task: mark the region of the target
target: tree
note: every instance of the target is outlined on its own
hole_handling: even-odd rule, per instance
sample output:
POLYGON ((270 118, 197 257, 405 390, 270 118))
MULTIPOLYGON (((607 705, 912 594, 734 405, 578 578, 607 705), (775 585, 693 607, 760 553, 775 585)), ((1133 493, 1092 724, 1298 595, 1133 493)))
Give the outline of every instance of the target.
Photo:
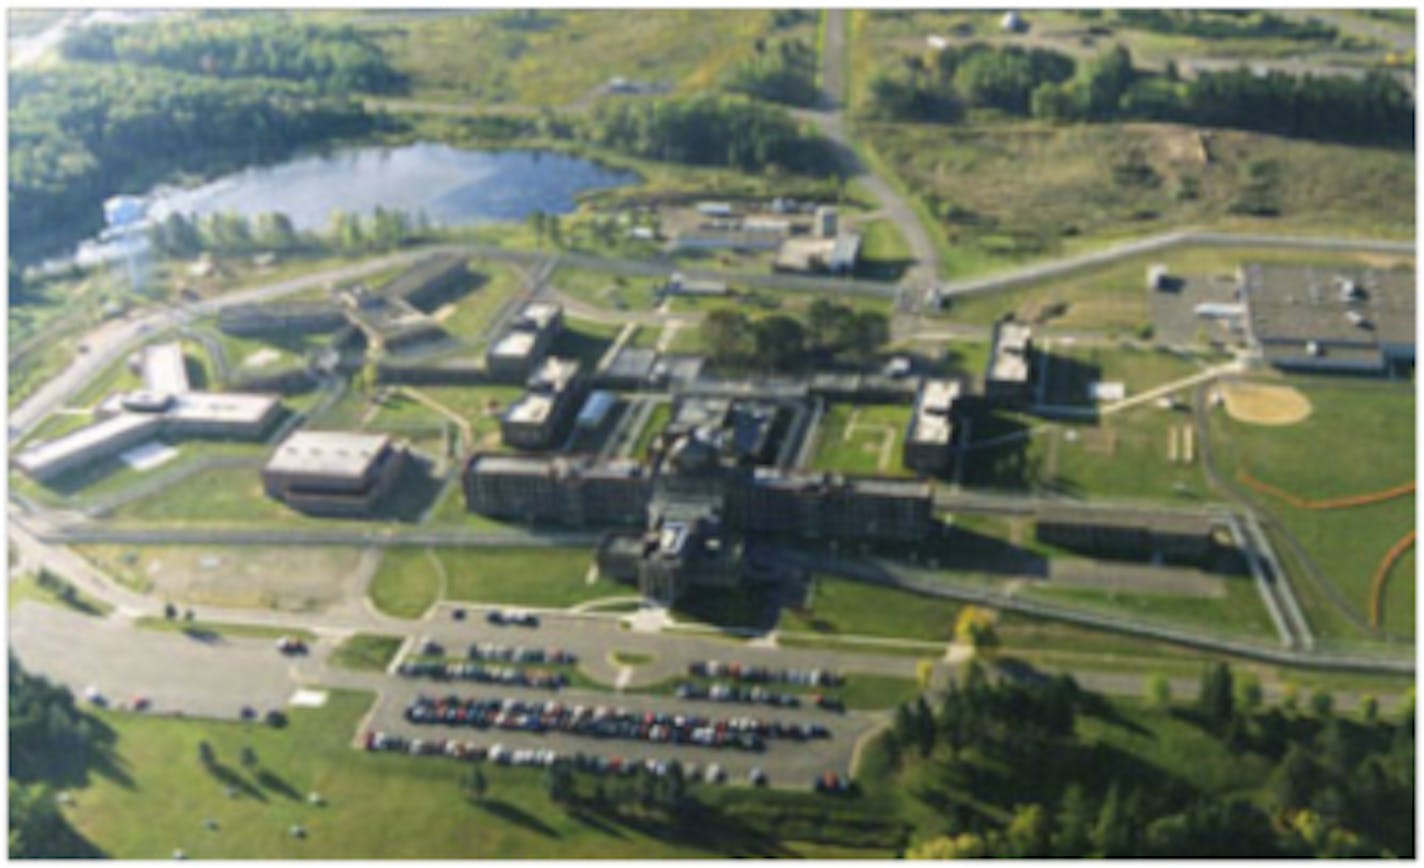
POLYGON ((905 859, 924 860, 978 859, 989 855, 984 839, 979 835, 968 832, 955 836, 942 836, 930 839, 906 850, 905 859))
POLYGON ((889 339, 890 334, 889 321, 885 315, 877 311, 862 311, 855 314, 849 325, 847 343, 849 352, 862 361, 869 361, 889 339))
POLYGON ((785 369, 801 360, 805 352, 805 332, 800 322, 788 316, 779 314, 761 318, 752 324, 755 359, 761 365, 777 369, 785 369))
POLYGON ((244 746, 240 752, 240 762, 245 767, 252 768, 258 766, 258 758, 254 749, 250 746, 244 746))
POLYGON ((1331 715, 1334 705, 1334 699, 1332 694, 1322 688, 1313 692, 1311 698, 1311 708, 1313 713, 1318 717, 1327 717, 1331 715))
POLYGON ((572 772, 566 762, 558 761, 548 768, 546 775, 546 788, 550 800, 557 804, 562 804, 568 801, 573 793, 573 777, 572 772))
POLYGON ((1284 809, 1296 808, 1307 804, 1318 778, 1316 767, 1308 752, 1298 743, 1293 743, 1272 774, 1268 783, 1268 788, 1278 806, 1284 809))
POLYGON ((935 743, 936 729, 933 715, 923 694, 916 699, 915 713, 916 735, 921 757, 928 757, 933 751, 935 743))
POLYGON ((1366 695, 1361 699, 1360 706, 1360 713, 1363 721, 1370 724, 1374 724, 1378 720, 1379 704, 1377 698, 1372 695, 1366 695))
POLYGON ((978 654, 992 652, 998 645, 998 638, 994 626, 995 619, 993 611, 972 605, 968 605, 962 608, 956 620, 955 631, 956 641, 969 646, 978 654))
POLYGON ((285 214, 278 212, 270 212, 259 215, 255 227, 256 238, 262 245, 277 250, 290 250, 299 246, 299 240, 291 219, 285 214))
POLYGON ((1171 687, 1169 679, 1161 673, 1157 673, 1148 677, 1145 689, 1146 698, 1153 707, 1160 709, 1165 709, 1171 706, 1171 687))
POLYGON ((1234 703, 1236 708, 1247 713, 1253 713, 1259 709, 1263 702, 1264 696, 1259 677, 1252 673, 1248 672, 1244 674, 1234 678, 1234 703))
POLYGON ((726 363, 737 362, 750 356, 754 346, 749 322, 745 314, 735 310, 719 309, 711 312, 703 319, 699 327, 702 344, 709 356, 716 361, 726 363))
POLYGON ((216 756, 214 750, 209 742, 203 740, 198 743, 198 756, 201 763, 205 766, 210 766, 214 764, 216 756))
POLYGON ((483 800, 488 788, 486 779, 479 767, 471 766, 461 780, 461 787, 467 797, 479 801, 483 800))
POLYGON ((1054 856, 1073 858, 1085 856, 1092 845, 1091 830, 1095 820, 1095 814, 1080 784, 1074 782, 1065 790, 1056 814, 1054 841, 1054 856))
POLYGON ((1004 854, 1014 858, 1044 858, 1052 855, 1053 822, 1051 817, 1041 804, 1017 806, 1005 832, 1008 853, 1004 854))
POLYGON ((1199 700, 1199 709, 1208 724, 1219 734, 1233 716, 1234 702, 1232 675, 1227 664, 1218 662, 1209 666, 1203 674, 1199 700))

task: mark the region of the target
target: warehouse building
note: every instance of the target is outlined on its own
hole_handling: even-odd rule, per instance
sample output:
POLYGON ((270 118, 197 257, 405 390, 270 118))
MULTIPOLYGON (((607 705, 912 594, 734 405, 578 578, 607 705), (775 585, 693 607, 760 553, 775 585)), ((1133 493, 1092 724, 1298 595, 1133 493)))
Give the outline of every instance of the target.
POLYGON ((162 431, 163 421, 161 415, 125 413, 113 416, 76 430, 58 438, 31 446, 18 453, 14 459, 15 466, 29 476, 40 481, 48 481, 68 472, 119 453, 159 436, 162 431))
POLYGON ((528 382, 528 391, 508 407, 501 418, 501 437, 506 446, 528 450, 544 449, 555 445, 565 436, 585 393, 584 379, 581 374, 581 363, 576 359, 547 358, 528 382))
POLYGON ((525 306, 502 336, 492 343, 486 354, 486 367, 490 376, 503 381, 521 382, 531 375, 547 354, 551 345, 563 329, 563 307, 557 303, 536 302, 525 306))
POLYGON ((1243 265, 1238 272, 1242 300, 1245 304, 1248 341, 1264 361, 1279 368, 1335 372, 1382 373, 1401 366, 1412 366, 1415 359, 1415 280, 1413 270, 1348 269, 1252 263, 1243 265))
POLYGON ((371 515, 399 477, 407 458, 407 449, 395 443, 389 435, 333 431, 297 431, 280 444, 262 471, 264 489, 268 495, 300 511, 316 515, 339 517, 371 515))
POLYGON ((953 457, 954 421, 955 407, 962 391, 959 381, 927 379, 921 384, 907 428, 902 451, 903 465, 922 474, 934 475, 946 472, 950 469, 953 457))
POLYGON ((985 397, 1006 402, 1023 402, 1028 400, 1031 388, 1033 372, 1033 351, 1031 331, 1028 325, 1010 320, 1000 320, 994 327, 984 384, 985 397))

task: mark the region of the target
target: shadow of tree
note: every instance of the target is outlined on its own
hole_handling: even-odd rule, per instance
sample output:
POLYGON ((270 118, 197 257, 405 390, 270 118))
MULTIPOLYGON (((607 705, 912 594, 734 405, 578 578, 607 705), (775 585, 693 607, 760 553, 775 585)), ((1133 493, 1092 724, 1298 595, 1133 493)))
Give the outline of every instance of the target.
POLYGON ((500 800, 487 799, 476 803, 478 807, 497 817, 547 837, 556 838, 560 836, 557 831, 533 815, 513 804, 500 800))

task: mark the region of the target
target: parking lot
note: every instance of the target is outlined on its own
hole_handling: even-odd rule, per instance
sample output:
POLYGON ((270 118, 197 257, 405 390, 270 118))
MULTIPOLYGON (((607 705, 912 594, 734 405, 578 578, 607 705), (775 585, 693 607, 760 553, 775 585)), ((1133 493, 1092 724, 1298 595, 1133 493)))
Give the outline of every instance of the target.
POLYGON ((455 739, 488 749, 499 744, 512 750, 548 748, 567 758, 581 753, 625 760, 671 760, 702 765, 718 763, 732 781, 745 781, 753 768, 761 768, 772 786, 809 787, 814 778, 829 770, 843 775, 849 770, 857 741, 875 726, 877 716, 863 712, 836 713, 807 708, 800 709, 747 707, 659 696, 567 689, 552 697, 548 691, 504 686, 401 680, 389 683, 370 718, 370 729, 411 739, 455 739), (766 739, 764 752, 609 737, 601 738, 554 731, 542 733, 455 725, 410 723, 404 716, 405 708, 419 696, 437 698, 452 694, 461 698, 512 699, 541 703, 554 700, 568 707, 622 709, 632 714, 698 715, 707 719, 745 717, 779 721, 789 724, 824 725, 830 737, 804 740, 766 739))

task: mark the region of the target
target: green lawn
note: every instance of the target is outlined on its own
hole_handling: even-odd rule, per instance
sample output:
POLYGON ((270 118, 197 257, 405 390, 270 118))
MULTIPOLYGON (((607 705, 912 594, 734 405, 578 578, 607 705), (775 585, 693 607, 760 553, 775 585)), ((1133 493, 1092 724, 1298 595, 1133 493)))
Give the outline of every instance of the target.
POLYGON ((961 607, 959 603, 827 576, 816 578, 810 605, 806 611, 783 609, 779 629, 812 632, 829 636, 842 635, 863 635, 940 642, 948 642, 953 638, 954 624, 961 607))
POLYGON ((482 804, 465 800, 459 782, 469 766, 440 758, 359 752, 350 745, 351 734, 371 701, 367 694, 332 692, 324 708, 292 710, 287 728, 98 712, 115 733, 116 775, 93 774, 86 785, 70 789, 75 803, 64 812, 76 829, 112 858, 167 859, 180 848, 188 858, 286 859, 299 858, 363 859, 576 858, 684 858, 739 850, 734 832, 706 850, 673 843, 658 832, 615 821, 583 822, 550 802, 539 772, 491 766, 481 768, 489 787, 482 804), (210 743, 216 757, 216 771, 205 770, 198 759, 198 743, 210 743), (255 751, 258 766, 248 770, 238 759, 245 746, 255 751), (288 835, 293 824, 306 828, 304 840, 288 835), (238 790, 234 798, 224 796, 224 779, 238 790), (322 805, 308 804, 307 794, 320 793, 322 805), (217 830, 204 829, 204 819, 216 820, 217 830))
MULTIPOLYGON (((1415 479, 1413 448, 1415 404, 1411 387, 1370 381, 1329 381, 1288 378, 1278 381, 1301 389, 1312 405, 1311 415, 1296 425, 1280 427, 1255 426, 1232 420, 1222 409, 1211 412, 1212 438, 1223 474, 1231 480, 1242 469, 1258 479, 1303 498, 1318 499, 1367 493, 1415 479)), ((1290 529, 1325 575, 1336 585, 1362 617, 1368 613, 1370 581, 1375 568, 1390 546, 1415 524, 1413 497, 1408 495, 1372 505, 1333 510, 1298 510, 1276 497, 1248 491, 1252 499, 1290 529)), ((1391 581, 1389 599, 1391 610, 1414 609, 1413 581, 1391 581)), ((1412 618, 1397 618, 1388 628, 1411 637, 1413 632, 1412 618)), ((1396 568, 1395 579, 1409 575, 1396 568)))
POLYGON ((1136 617, 1142 621, 1188 626, 1199 631, 1230 635, 1267 644, 1273 644, 1277 633, 1253 583, 1247 576, 1226 578, 1227 594, 1220 598, 1205 598, 1111 592, 1092 589, 1042 587, 1033 589, 1031 596, 1080 608, 1136 617))
POLYGON ((1089 393, 1089 384, 1093 382, 1123 382, 1129 398, 1156 387, 1192 376, 1202 370, 1204 363, 1195 357, 1179 355, 1166 350, 1140 348, 1131 346, 1082 345, 1053 342, 1043 350, 1038 360, 1040 375, 1049 377, 1045 392, 1045 403, 1057 405, 1094 405, 1089 393))
POLYGON ((355 634, 343 640, 334 650, 330 659, 333 664, 345 668, 359 670, 384 671, 396 656, 403 642, 402 637, 367 634, 355 634))
POLYGON ((639 433, 630 455, 640 458, 646 457, 651 446, 656 437, 664 430, 672 418, 672 404, 668 402, 661 402, 654 407, 649 416, 647 422, 639 433))
POLYGON ((894 221, 882 218, 872 221, 859 227, 862 232, 862 244, 860 258, 856 268, 858 274, 867 278, 891 280, 897 279, 913 262, 909 248, 894 221))
POLYGON ((374 604, 383 612, 400 617, 417 617, 440 597, 451 600, 543 607, 565 607, 591 599, 628 593, 626 586, 600 578, 590 584, 586 580, 593 561, 591 550, 580 548, 490 548, 450 547, 433 549, 404 547, 388 549, 368 591, 374 604))
POLYGON ((25 574, 8 581, 7 601, 10 611, 26 600, 67 608, 82 614, 97 617, 106 617, 114 608, 104 601, 95 599, 75 588, 64 580, 42 584, 36 575, 25 574))
POLYGON ((497 312, 521 291, 524 278, 513 265, 502 263, 476 261, 471 268, 481 277, 474 290, 450 302, 448 311, 437 309, 436 314, 445 330, 457 339, 476 347, 482 346, 490 337, 484 333, 497 312))
POLYGON ((655 306, 657 299, 655 290, 662 282, 654 278, 628 278, 604 272, 571 266, 560 266, 553 274, 550 284, 560 292, 599 307, 614 310, 647 310, 655 306))
POLYGON ((583 364, 585 371, 592 371, 622 329, 622 324, 594 322, 567 316, 564 321, 564 328, 552 343, 549 351, 551 355, 579 359, 583 364))
POLYGON ((293 628, 246 624, 224 623, 189 620, 180 618, 170 619, 154 616, 144 616, 134 622, 138 628, 171 632, 180 632, 196 636, 221 636, 238 638, 276 639, 287 636, 294 636, 309 642, 315 640, 315 634, 307 630, 293 628))
POLYGON ((822 418, 816 435, 818 439, 811 461, 812 469, 854 474, 901 476, 913 475, 902 464, 902 449, 905 432, 912 410, 909 405, 882 405, 862 406, 843 404, 830 404, 822 418))

